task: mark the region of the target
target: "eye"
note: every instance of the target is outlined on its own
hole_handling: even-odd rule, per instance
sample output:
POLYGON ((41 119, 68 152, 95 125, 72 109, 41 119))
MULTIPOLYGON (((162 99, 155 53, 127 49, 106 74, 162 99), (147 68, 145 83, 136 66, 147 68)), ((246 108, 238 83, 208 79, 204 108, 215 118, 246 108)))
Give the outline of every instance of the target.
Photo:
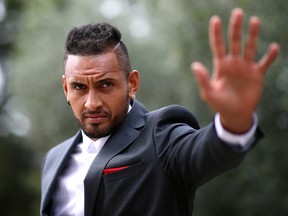
POLYGON ((72 85, 73 89, 80 90, 86 89, 86 86, 83 84, 79 83, 75 83, 72 85))
POLYGON ((104 79, 106 80, 102 80, 98 83, 100 84, 101 88, 109 88, 115 86, 115 81, 110 79, 104 79))
POLYGON ((104 87, 102 88, 108 88, 112 86, 112 83, 110 82, 104 82, 102 86, 104 87))

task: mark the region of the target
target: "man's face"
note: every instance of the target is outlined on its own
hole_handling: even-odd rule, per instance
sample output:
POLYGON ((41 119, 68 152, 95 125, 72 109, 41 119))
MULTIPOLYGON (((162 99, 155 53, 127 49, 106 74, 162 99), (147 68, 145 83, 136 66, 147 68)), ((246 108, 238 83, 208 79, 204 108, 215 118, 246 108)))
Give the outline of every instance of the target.
POLYGON ((83 56, 69 55, 65 67, 65 74, 62 78, 64 92, 68 101, 70 101, 73 112, 83 132, 92 139, 94 139, 106 136, 110 134, 121 124, 127 113, 130 99, 134 94, 135 96, 139 84, 137 71, 132 71, 128 78, 125 73, 121 70, 117 61, 117 58, 114 52, 110 52, 105 54, 93 56, 83 56))

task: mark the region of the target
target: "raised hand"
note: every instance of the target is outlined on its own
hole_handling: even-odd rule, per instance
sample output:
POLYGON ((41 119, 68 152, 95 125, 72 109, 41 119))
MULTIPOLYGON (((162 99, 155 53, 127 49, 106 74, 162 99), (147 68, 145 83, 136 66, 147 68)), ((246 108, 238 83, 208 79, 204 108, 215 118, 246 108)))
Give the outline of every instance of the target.
POLYGON ((266 71, 276 58, 280 49, 276 43, 272 43, 264 56, 258 61, 254 60, 256 52, 258 38, 260 27, 260 19, 254 16, 250 18, 248 34, 242 53, 242 44, 241 31, 244 14, 240 8, 235 8, 231 14, 229 28, 229 50, 226 49, 222 34, 222 28, 221 19, 217 16, 211 17, 209 31, 210 44, 213 56, 213 75, 209 77, 207 68, 200 62, 193 62, 192 67, 198 83, 202 99, 216 112, 220 112, 221 121, 222 125, 228 130, 234 133, 243 133, 250 129, 253 122, 252 115, 256 108, 262 96, 264 77, 266 71))

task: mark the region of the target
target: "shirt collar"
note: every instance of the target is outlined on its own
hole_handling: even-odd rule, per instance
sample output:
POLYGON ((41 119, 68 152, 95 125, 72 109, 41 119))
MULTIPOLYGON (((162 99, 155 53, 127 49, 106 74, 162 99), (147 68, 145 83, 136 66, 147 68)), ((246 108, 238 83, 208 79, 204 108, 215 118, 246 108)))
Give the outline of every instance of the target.
POLYGON ((84 130, 81 130, 82 136, 83 144, 88 144, 88 145, 93 142, 95 142, 95 141, 89 138, 83 131, 84 130))

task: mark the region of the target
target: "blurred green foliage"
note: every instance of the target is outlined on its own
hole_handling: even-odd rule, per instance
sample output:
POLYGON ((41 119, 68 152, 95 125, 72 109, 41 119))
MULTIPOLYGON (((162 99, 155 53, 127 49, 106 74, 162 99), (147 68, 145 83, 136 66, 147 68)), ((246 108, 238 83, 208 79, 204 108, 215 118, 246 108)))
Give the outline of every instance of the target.
POLYGON ((37 215, 39 211, 39 192, 38 192, 35 184, 38 182, 34 180, 39 178, 39 175, 34 168, 36 164, 33 164, 33 152, 21 145, 22 141, 14 137, 8 136, 10 137, 0 138, 0 173, 1 178, 0 183, 0 193, 1 211, 1 215, 6 216, 19 216, 17 215, 26 216, 37 215))
POLYGON ((39 195, 38 182, 39 176, 38 171, 39 167, 35 160, 33 151, 25 144, 25 140, 8 131, 11 122, 9 116, 10 115, 9 102, 12 96, 6 90, 7 85, 6 81, 10 79, 10 74, 7 74, 7 61, 11 54, 11 50, 16 39, 18 31, 18 26, 20 18, 21 12, 24 6, 23 2, 18 0, 9 0, 9 2, 0 1, 0 70, 0 132, 0 191, 1 215, 8 216, 14 216, 19 215, 26 216, 37 215, 39 211, 39 195))
MULTIPOLYGON (((62 65, 65 38, 71 27, 94 22, 109 22, 120 29, 130 52, 132 67, 140 71, 141 85, 137 98, 152 109, 174 103, 185 105, 196 115, 202 127, 213 119, 213 114, 199 97, 197 86, 190 69, 191 62, 197 60, 204 62, 210 69, 212 68, 208 37, 208 28, 209 18, 215 14, 220 15, 223 19, 225 38, 231 9, 235 7, 242 7, 246 14, 244 28, 245 33, 249 16, 256 15, 261 18, 262 24, 257 60, 265 52, 270 42, 275 41, 282 47, 279 58, 266 75, 265 90, 258 112, 260 124, 266 136, 248 156, 240 167, 222 175, 201 188, 196 196, 194 215, 204 216, 209 215, 231 215, 235 216, 266 215, 287 215, 288 211, 288 172, 287 145, 288 109, 287 32, 288 4, 283 0, 276 1, 220 0, 211 1, 207 0, 195 1, 180 0, 176 1, 158 0, 135 1, 131 0, 105 0, 99 1, 87 0, 83 1, 71 0, 31 0, 24 3, 19 0, 9 0, 9 4, 15 5, 14 11, 21 11, 21 19, 17 19, 17 36, 9 46, 12 50, 8 63, 8 97, 5 106, 5 117, 7 128, 6 136, 0 140, 1 144, 11 140, 11 136, 17 137, 17 144, 8 145, 23 152, 24 158, 29 158, 29 163, 22 162, 24 173, 20 172, 23 178, 14 183, 24 191, 29 188, 30 193, 23 192, 35 212, 39 211, 34 192, 39 191, 41 158, 48 149, 75 133, 77 129, 70 107, 66 105, 61 85, 62 65), (34 151, 32 156, 27 153, 27 149, 34 151)), ((5 176, 18 178, 15 172, 19 166, 15 164, 15 168, 2 168, 5 176)), ((9 164, 14 158, 17 151, 0 150, 12 156, 5 159, 9 164)), ((3 30, 0 24, 2 38, 3 30)), ((21 162, 23 157, 17 157, 21 162)))

